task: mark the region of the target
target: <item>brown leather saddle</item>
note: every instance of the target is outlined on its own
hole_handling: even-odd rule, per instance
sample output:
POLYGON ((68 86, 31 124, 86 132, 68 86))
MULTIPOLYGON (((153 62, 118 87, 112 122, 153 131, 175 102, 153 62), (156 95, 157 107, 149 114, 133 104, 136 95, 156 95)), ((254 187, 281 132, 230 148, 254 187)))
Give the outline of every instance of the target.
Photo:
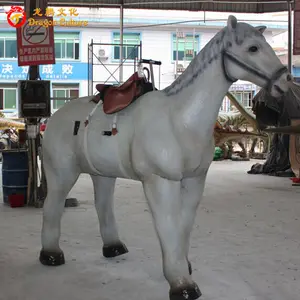
POLYGON ((111 85, 101 84, 97 84, 96 88, 99 93, 101 93, 92 100, 97 103, 101 100, 103 101, 103 111, 107 114, 112 114, 120 111, 127 107, 139 97, 148 92, 153 90, 152 84, 146 81, 145 78, 140 78, 136 72, 124 83, 118 87, 111 85))

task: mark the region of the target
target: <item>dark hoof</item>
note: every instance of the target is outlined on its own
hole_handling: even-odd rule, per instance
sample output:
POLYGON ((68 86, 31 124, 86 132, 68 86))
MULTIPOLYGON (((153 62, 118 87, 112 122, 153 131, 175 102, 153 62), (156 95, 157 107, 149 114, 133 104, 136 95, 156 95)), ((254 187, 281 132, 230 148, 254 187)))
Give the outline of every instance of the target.
POLYGON ((171 289, 169 294, 170 300, 194 300, 199 298, 202 294, 199 288, 195 282, 193 285, 171 289))
POLYGON ((189 274, 192 275, 192 266, 189 260, 188 263, 189 274))
POLYGON ((66 208, 71 207, 78 207, 79 205, 79 200, 78 202, 77 198, 67 198, 65 202, 65 206, 66 208))
POLYGON ((107 258, 110 258, 122 255, 128 253, 128 250, 125 244, 121 243, 119 244, 107 246, 103 246, 103 256, 107 258))
POLYGON ((65 264, 65 260, 63 252, 50 252, 42 250, 41 250, 39 259, 42 264, 48 266, 58 266, 64 264, 65 264))

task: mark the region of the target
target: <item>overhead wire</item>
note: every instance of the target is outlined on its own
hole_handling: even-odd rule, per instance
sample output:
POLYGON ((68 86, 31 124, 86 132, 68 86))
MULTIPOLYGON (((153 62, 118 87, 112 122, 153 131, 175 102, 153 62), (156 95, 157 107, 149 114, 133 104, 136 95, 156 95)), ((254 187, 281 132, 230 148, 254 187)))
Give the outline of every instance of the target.
MULTIPOLYGON (((206 23, 213 22, 227 22, 227 19, 208 19, 210 20, 204 19, 198 19, 196 20, 188 20, 178 21, 163 23, 152 24, 142 25, 124 26, 124 29, 142 28, 150 27, 154 27, 172 25, 181 24, 197 22, 202 22, 207 25, 206 23)), ((244 22, 253 22, 262 23, 260 22, 267 23, 288 23, 288 21, 280 20, 275 20, 277 21, 271 20, 251 20, 247 19, 243 20, 242 19, 238 21, 244 22)))

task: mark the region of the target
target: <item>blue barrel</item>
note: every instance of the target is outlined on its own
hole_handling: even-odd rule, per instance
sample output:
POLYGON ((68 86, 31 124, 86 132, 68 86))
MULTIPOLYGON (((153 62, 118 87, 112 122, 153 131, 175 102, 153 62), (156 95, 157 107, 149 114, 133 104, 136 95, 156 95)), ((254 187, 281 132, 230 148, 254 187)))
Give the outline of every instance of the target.
POLYGON ((3 197, 3 201, 5 204, 9 204, 8 196, 15 194, 24 195, 25 200, 25 204, 27 200, 28 180, 29 175, 28 158, 28 154, 27 150, 20 150, 15 149, 13 150, 6 150, 2 151, 2 179, 3 197))

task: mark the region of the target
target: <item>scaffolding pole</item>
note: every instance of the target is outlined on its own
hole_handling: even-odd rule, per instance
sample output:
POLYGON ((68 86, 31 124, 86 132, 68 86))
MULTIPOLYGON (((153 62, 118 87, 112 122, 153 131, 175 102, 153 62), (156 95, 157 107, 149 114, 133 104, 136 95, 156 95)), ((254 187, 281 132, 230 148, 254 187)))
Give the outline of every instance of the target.
MULTIPOLYGON (((179 58, 178 53, 179 43, 178 39, 179 33, 178 29, 176 29, 176 58, 175 69, 176 67, 175 72, 175 79, 177 79, 178 75, 178 60, 179 58)), ((172 56, 174 55, 172 52, 172 56)))
POLYGON ((123 67, 123 65, 134 51, 137 53, 137 58, 130 62, 126 64, 126 67, 133 67, 133 72, 135 72, 137 63, 141 58, 138 54, 142 55, 142 41, 138 44, 123 44, 123 47, 129 47, 127 46, 133 47, 130 53, 127 53, 127 57, 123 57, 123 62, 118 65, 115 63, 107 63, 103 62, 99 56, 94 53, 94 47, 99 46, 108 46, 117 47, 121 48, 121 44, 111 43, 96 43, 92 40, 88 47, 88 78, 89 96, 92 96, 94 92, 94 83, 111 84, 118 83, 120 86, 121 82, 118 79, 118 75, 115 73, 123 67), (109 76, 106 80, 94 80, 94 75, 100 73, 95 70, 94 72, 94 66, 101 66, 108 72, 109 76), (107 66, 115 66, 116 68, 114 71, 110 70, 107 66), (110 82, 111 77, 113 80, 113 82, 110 82))
POLYGON ((120 64, 119 77, 119 81, 121 85, 123 82, 123 36, 124 26, 123 22, 124 16, 124 10, 123 3, 120 7, 120 49, 120 64))
POLYGON ((93 56, 93 38, 91 41, 91 44, 88 45, 88 96, 92 96, 94 92, 93 88, 93 67, 94 63, 93 56))

